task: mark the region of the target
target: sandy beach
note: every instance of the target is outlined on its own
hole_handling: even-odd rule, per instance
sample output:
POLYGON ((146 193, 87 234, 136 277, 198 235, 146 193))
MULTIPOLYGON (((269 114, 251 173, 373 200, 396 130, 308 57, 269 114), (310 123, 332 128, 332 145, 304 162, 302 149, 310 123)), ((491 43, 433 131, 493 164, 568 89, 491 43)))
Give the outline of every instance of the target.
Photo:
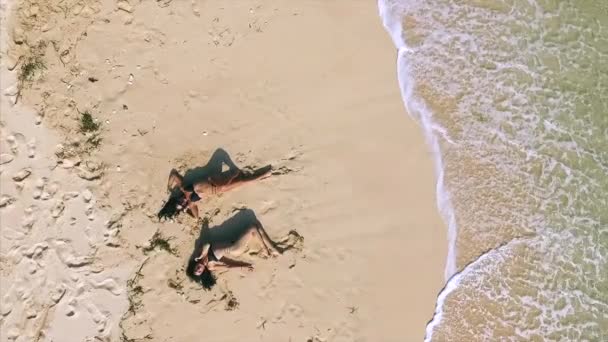
POLYGON ((56 5, 47 0, 11 0, 12 13, 3 0, 3 15, 14 14, 3 22, 2 67, 2 224, 0 258, 2 305, 0 333, 1 341, 196 341, 422 341, 425 325, 432 316, 437 294, 442 289, 447 243, 444 225, 437 213, 433 161, 419 126, 405 112, 396 78, 394 45, 383 27, 374 1, 303 2, 255 1, 217 3, 202 1, 66 1, 56 5), (167 177, 172 167, 184 170, 205 164, 215 149, 224 148, 239 166, 273 164, 273 176, 203 202, 199 212, 217 226, 241 208, 251 208, 272 238, 278 239, 294 229, 304 238, 301 250, 287 252, 276 259, 249 258, 255 265, 254 272, 232 271, 218 276, 218 284, 209 292, 187 278, 184 269, 200 227, 196 221, 182 214, 173 222, 159 222, 155 215, 167 197, 167 177), (148 248, 155 234, 170 242, 170 250, 148 248), (83 127, 84 113, 94 119, 90 126, 83 127), (28 63, 35 67, 21 78, 28 63))

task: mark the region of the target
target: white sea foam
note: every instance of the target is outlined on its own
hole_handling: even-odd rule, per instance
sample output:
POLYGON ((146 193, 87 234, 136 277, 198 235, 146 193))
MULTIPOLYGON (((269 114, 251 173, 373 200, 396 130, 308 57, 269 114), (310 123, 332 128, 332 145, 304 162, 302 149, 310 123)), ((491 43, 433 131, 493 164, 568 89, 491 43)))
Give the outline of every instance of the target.
POLYGON ((437 298, 436 305, 433 318, 427 323, 424 342, 431 342, 434 330, 442 321, 443 317, 445 301, 450 294, 459 287, 464 278, 470 275, 474 272, 478 270, 483 263, 494 261, 498 258, 505 258, 504 254, 508 252, 510 248, 519 243, 527 243, 531 240, 525 239, 514 239, 498 247, 485 252, 476 259, 467 265, 460 271, 454 274, 447 282, 444 288, 440 292, 437 298))
POLYGON ((382 18, 383 24, 398 49, 397 70, 402 98, 408 114, 418 121, 421 125, 428 143, 433 153, 437 184, 436 188, 437 198, 437 206, 448 228, 448 253, 444 273, 446 281, 456 272, 456 243, 457 227, 454 212, 451 204, 449 191, 445 188, 443 162, 439 142, 440 137, 448 142, 453 143, 443 128, 432 120, 432 113, 422 101, 414 95, 414 80, 409 69, 406 55, 411 52, 403 38, 403 30, 400 19, 385 0, 379 0, 378 4, 380 17, 382 18))

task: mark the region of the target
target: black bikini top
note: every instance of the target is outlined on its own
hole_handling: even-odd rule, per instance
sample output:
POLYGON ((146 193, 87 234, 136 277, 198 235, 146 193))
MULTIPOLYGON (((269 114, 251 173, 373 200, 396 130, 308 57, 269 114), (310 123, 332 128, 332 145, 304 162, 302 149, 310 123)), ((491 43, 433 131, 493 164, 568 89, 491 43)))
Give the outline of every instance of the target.
POLYGON ((196 192, 192 192, 191 196, 190 198, 192 202, 196 202, 200 200, 201 199, 196 192))

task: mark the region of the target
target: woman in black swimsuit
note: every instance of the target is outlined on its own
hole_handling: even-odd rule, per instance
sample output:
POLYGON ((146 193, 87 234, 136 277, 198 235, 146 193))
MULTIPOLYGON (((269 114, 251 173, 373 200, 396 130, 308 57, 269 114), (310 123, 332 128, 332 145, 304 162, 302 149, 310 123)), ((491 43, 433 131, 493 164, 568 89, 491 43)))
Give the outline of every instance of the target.
POLYGON ((215 284, 215 278, 211 272, 224 271, 234 268, 253 270, 253 264, 235 259, 248 251, 248 244, 254 241, 262 246, 263 255, 267 257, 271 256, 275 257, 292 248, 297 248, 296 244, 304 240, 296 231, 291 231, 287 238, 283 239, 278 244, 271 240, 252 210, 242 210, 219 226, 209 228, 207 221, 203 222, 200 235, 195 244, 195 249, 188 262, 186 272, 189 277, 202 285, 207 290, 215 284), (295 237, 295 243, 291 237, 295 237))
POLYGON ((182 211, 186 211, 191 215, 198 219, 198 208, 196 203, 205 196, 210 196, 225 192, 235 187, 251 181, 258 180, 270 175, 272 166, 268 165, 252 171, 247 171, 239 169, 232 161, 226 151, 222 149, 217 149, 213 154, 207 165, 189 170, 182 177, 176 169, 171 170, 168 181, 169 198, 157 215, 159 219, 168 218, 172 218, 177 215, 182 211), (222 169, 223 165, 228 165, 228 170, 223 172, 222 169))

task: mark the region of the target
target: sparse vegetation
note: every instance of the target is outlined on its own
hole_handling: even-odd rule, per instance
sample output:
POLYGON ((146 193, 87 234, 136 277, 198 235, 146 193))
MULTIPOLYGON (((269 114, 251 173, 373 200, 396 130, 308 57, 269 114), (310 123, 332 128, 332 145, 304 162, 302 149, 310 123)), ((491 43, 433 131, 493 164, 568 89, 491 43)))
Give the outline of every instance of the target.
POLYGON ((33 81, 37 73, 41 72, 43 69, 47 69, 41 57, 36 55, 28 57, 25 62, 22 64, 18 78, 22 82, 29 82, 33 81))
POLYGON ((164 238, 158 230, 152 237, 149 242, 148 246, 142 249, 144 253, 147 253, 154 250, 158 248, 159 249, 164 250, 171 254, 176 255, 176 250, 171 246, 169 242, 170 238, 164 238))
POLYGON ((102 139, 98 134, 93 134, 87 138, 86 142, 93 148, 98 148, 101 143, 102 139))
POLYGON ((133 277, 127 281, 127 292, 129 304, 128 312, 134 314, 142 305, 140 296, 144 293, 142 286, 138 284, 141 277, 143 277, 141 271, 147 262, 148 260, 147 258, 140 266, 138 270, 133 277))
POLYGON ((221 299, 221 300, 225 300, 225 305, 224 310, 227 311, 232 311, 238 308, 239 304, 238 300, 236 298, 233 294, 232 291, 229 291, 223 295, 221 299))
POLYGON ((175 289, 178 293, 183 292, 183 286, 182 284, 183 280, 181 281, 176 280, 172 279, 169 279, 168 282, 168 286, 171 288, 175 289))
POLYGON ((100 124, 96 122, 95 121, 89 111, 88 110, 81 113, 80 122, 80 130, 82 133, 91 132, 95 132, 99 130, 100 126, 100 124))

